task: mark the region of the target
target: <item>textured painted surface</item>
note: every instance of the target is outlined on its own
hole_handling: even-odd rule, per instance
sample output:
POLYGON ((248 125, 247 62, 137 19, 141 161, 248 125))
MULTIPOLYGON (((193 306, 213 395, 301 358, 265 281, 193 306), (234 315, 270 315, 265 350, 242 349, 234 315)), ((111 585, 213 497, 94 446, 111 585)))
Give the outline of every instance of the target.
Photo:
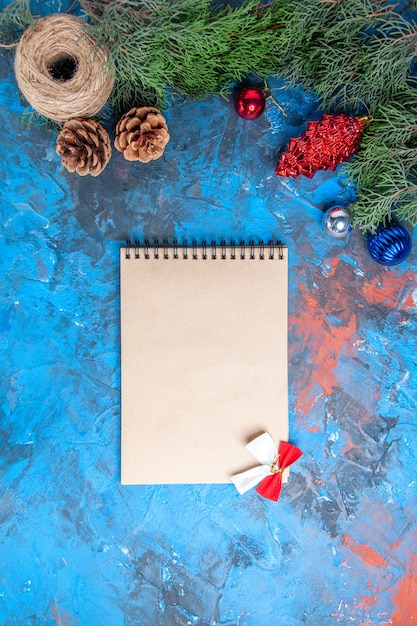
POLYGON ((297 90, 274 92, 289 115, 285 118, 270 101, 264 116, 253 123, 236 117, 230 102, 216 100, 172 106, 167 115, 172 138, 163 159, 149 165, 128 164, 116 153, 100 178, 81 178, 64 172, 55 153, 54 137, 43 129, 25 128, 9 55, 0 57, 0 174, 1 182, 0 293, 1 390, 0 567, 0 621, 1 625, 124 626, 223 625, 227 626, 384 625, 406 626, 417 622, 416 495, 416 251, 399 267, 385 270, 370 259, 362 236, 355 231, 346 243, 324 235, 320 221, 324 208, 354 195, 338 173, 318 173, 313 180, 282 181, 273 172, 277 156, 290 135, 298 135, 316 113, 313 98, 297 90), (263 500, 253 492, 240 497, 232 486, 121 487, 119 483, 119 336, 118 251, 127 236, 206 238, 281 237, 290 252, 290 317, 289 321, 290 427, 292 441, 304 450, 277 505, 263 500))

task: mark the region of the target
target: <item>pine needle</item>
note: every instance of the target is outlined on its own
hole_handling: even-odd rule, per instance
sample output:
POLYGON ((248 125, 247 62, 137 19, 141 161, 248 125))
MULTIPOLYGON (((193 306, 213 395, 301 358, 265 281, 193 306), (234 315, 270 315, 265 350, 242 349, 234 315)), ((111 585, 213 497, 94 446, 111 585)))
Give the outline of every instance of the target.
POLYGON ((372 114, 380 105, 388 102, 411 81, 415 84, 412 69, 416 56, 417 32, 415 23, 396 10, 400 3, 387 4, 379 0, 343 0, 328 2, 321 0, 306 0, 302 2, 295 0, 287 4, 283 17, 285 27, 278 43, 280 63, 276 71, 284 76, 292 83, 316 92, 324 110, 362 112, 362 102, 372 114))
POLYGON ((358 188, 358 198, 354 206, 355 214, 355 225, 365 230, 374 231, 379 223, 385 223, 395 216, 408 222, 414 226, 417 222, 417 101, 413 90, 408 89, 398 94, 396 100, 380 107, 363 136, 360 150, 350 162, 344 165, 343 169, 352 183, 358 188))
POLYGON ((21 35, 27 27, 33 25, 36 19, 30 8, 30 0, 14 0, 3 9, 0 13, 0 47, 13 48, 16 44, 21 35))
POLYGON ((278 35, 276 28, 280 14, 279 3, 274 3, 262 10, 252 1, 247 1, 237 8, 228 7, 214 11, 209 0, 165 0, 153 1, 115 0, 110 3, 100 3, 100 18, 91 22, 87 29, 98 44, 109 46, 116 69, 116 87, 112 97, 115 108, 120 111, 137 103, 128 99, 140 92, 153 99, 147 102, 162 109, 165 105, 167 92, 175 93, 183 97, 196 99, 226 91, 234 81, 241 81, 253 72, 264 78, 272 73, 276 65, 274 54, 278 35))

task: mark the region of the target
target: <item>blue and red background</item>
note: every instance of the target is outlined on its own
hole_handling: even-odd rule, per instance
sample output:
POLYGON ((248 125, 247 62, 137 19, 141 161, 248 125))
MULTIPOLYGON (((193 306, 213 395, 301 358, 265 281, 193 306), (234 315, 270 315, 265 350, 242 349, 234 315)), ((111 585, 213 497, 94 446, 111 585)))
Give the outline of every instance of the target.
POLYGON ((174 626, 257 626, 410 625, 417 621, 416 493, 416 403, 417 269, 415 248, 405 262, 393 268, 382 267, 369 258, 364 235, 355 229, 346 241, 325 234, 320 221, 325 210, 334 204, 349 204, 356 194, 340 172, 320 172, 311 179, 281 179, 273 173, 278 157, 291 136, 301 135, 310 119, 320 118, 314 96, 284 85, 277 76, 268 81, 286 116, 269 99, 263 116, 249 123, 235 115, 232 98, 187 102, 174 101, 165 113, 172 138, 162 158, 149 164, 127 163, 116 150, 104 172, 96 178, 67 173, 55 152, 55 136, 43 127, 26 127, 21 119, 27 105, 19 98, 10 51, 0 52, 0 172, 1 182, 0 281, 1 379, 0 412, 0 623, 5 626, 174 626), (277 503, 268 502, 252 491, 241 497, 232 486, 120 486, 120 417, 119 252, 127 237, 158 239, 281 239, 289 249, 289 360, 291 441, 304 451, 277 503))

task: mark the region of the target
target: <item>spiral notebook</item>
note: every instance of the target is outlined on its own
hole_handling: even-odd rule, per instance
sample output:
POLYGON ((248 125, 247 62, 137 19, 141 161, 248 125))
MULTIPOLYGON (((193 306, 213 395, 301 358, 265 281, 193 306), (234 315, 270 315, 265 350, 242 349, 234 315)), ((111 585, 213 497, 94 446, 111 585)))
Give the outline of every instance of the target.
POLYGON ((174 484, 229 483, 231 475, 255 464, 244 445, 262 432, 268 432, 277 442, 288 439, 287 324, 287 249, 278 242, 266 244, 168 246, 129 244, 120 250, 121 304, 121 484, 174 484))

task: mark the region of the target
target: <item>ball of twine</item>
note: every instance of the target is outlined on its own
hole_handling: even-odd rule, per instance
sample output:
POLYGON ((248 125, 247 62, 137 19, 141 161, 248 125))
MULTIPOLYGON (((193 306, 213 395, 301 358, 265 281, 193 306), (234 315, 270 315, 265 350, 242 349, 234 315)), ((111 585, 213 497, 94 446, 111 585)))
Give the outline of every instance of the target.
POLYGON ((82 20, 72 15, 58 14, 39 19, 33 28, 26 30, 18 44, 15 57, 15 75, 20 90, 32 107, 40 114, 55 121, 60 122, 76 117, 92 117, 104 106, 109 97, 113 87, 114 79, 110 71, 106 71, 109 61, 108 51, 104 48, 95 48, 93 40, 84 33, 82 20))

